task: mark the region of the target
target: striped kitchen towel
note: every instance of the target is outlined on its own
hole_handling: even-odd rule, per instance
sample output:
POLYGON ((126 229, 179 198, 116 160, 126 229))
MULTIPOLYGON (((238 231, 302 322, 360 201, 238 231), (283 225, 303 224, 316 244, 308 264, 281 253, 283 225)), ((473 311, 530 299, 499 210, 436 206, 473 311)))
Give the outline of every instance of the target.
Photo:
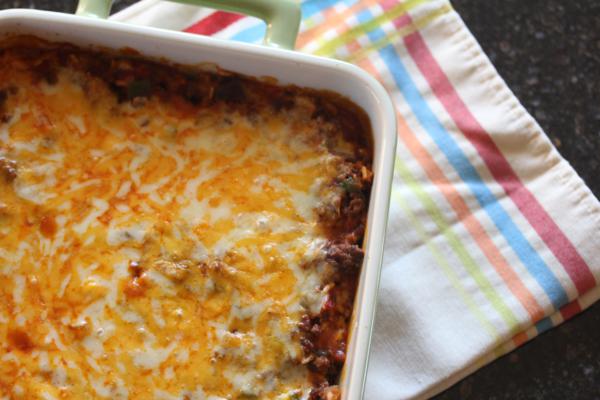
MULTIPOLYGON (((384 400, 426 398, 446 388, 479 367, 581 311, 600 297, 600 234, 600 204, 505 85, 447 0, 309 0, 302 2, 303 20, 297 50, 345 60, 364 68, 384 84, 397 106, 399 139, 380 297, 365 399, 384 400)), ((266 27, 254 18, 155 0, 144 0, 112 17, 117 20, 259 43, 266 27)))

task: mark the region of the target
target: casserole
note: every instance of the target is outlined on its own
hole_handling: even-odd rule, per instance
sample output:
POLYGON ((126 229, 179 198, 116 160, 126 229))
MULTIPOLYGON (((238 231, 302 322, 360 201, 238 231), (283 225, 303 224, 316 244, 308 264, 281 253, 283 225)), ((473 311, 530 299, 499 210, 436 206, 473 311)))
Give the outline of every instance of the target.
MULTIPOLYGON (((228 42, 147 28, 138 28, 116 23, 43 12, 13 10, 0 13, 0 31, 9 34, 30 34, 54 41, 65 41, 82 46, 99 46, 118 49, 124 47, 134 48, 147 56, 165 58, 171 62, 186 64, 213 63, 225 69, 253 76, 268 76, 276 78, 281 84, 294 84, 298 86, 332 90, 350 98, 365 110, 371 120, 374 152, 373 167, 374 174, 373 188, 370 201, 366 236, 364 243, 365 257, 356 298, 356 304, 344 374, 341 382, 343 398, 361 398, 368 351, 368 345, 375 303, 388 201, 395 141, 393 111, 389 100, 381 87, 362 71, 342 63, 310 57, 279 49, 261 47, 228 42)), ((272 40, 282 40, 275 30, 272 40)), ((79 10, 91 10, 82 6, 79 10)))

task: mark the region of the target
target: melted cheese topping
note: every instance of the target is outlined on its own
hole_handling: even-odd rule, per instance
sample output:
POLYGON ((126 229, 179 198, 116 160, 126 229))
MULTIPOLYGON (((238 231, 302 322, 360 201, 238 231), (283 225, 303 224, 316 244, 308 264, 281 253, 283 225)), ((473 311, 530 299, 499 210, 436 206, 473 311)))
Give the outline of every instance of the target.
POLYGON ((307 398, 311 386, 302 359, 298 328, 302 314, 318 312, 324 303, 328 265, 322 261, 325 237, 315 212, 342 160, 330 154, 318 135, 295 120, 266 114, 251 118, 219 109, 185 111, 150 98, 144 104, 118 103, 101 82, 61 69, 57 84, 35 83, 25 70, 0 68, 0 82, 20 88, 5 102, 12 118, 0 125, 0 158, 18 166, 15 179, 0 179, 0 390, 3 397, 29 399, 296 399, 307 398))

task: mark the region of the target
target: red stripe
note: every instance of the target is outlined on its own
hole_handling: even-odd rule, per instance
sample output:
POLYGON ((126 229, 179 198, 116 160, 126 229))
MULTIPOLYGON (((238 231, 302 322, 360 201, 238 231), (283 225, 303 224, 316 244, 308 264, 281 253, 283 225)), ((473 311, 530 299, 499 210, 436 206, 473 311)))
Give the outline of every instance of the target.
POLYGON ((452 118, 457 126, 476 149, 497 182, 502 186, 504 190, 562 265, 572 280, 580 295, 584 293, 595 286, 595 279, 589 267, 570 241, 532 194, 523 184, 491 137, 476 119, 466 106, 441 68, 429 50, 420 33, 416 32, 405 37, 404 42, 409 52, 431 88, 452 118))
POLYGON ((399 29, 411 23, 412 22, 411 18, 408 14, 404 14, 399 17, 392 21, 392 22, 396 29, 399 29))
POLYGON ((560 312, 565 322, 566 321, 570 319, 574 316, 581 312, 582 310, 578 300, 577 299, 573 301, 564 306, 560 309, 560 312))
POLYGON ((216 11, 207 17, 183 30, 186 32, 205 35, 211 35, 224 29, 235 22, 244 17, 243 15, 221 11, 216 11))

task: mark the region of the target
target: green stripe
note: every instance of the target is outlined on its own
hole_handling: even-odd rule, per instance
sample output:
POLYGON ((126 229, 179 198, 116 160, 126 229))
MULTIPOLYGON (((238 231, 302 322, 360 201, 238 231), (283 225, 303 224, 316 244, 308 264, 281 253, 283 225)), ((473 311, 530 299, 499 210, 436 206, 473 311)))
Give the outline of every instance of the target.
POLYGON ((411 24, 401 28, 391 33, 387 36, 349 55, 345 60, 354 63, 370 55, 376 51, 388 45, 398 39, 420 30, 439 17, 452 11, 452 7, 446 4, 441 7, 418 19, 413 21, 411 24))
POLYGON ((491 337, 496 341, 500 341, 500 336, 497 329, 489 322, 485 315, 477 305, 474 300, 463 287, 459 279, 438 247, 433 241, 429 240, 425 229, 420 221, 411 210, 406 200, 402 198, 398 191, 393 191, 393 197, 402 210, 406 213, 413 228, 417 233, 426 245, 428 250, 432 255, 436 263, 442 270, 467 307, 491 337))
POLYGON ((442 213, 433 200, 411 175, 405 164, 397 157, 395 170, 421 202, 429 215, 440 231, 444 236, 450 246, 483 293, 505 322, 511 332, 518 328, 519 324, 513 313, 506 305, 482 273, 478 265, 461 242, 461 240, 451 227, 445 220, 442 213))
POLYGON ((419 5, 428 1, 429 0, 408 0, 387 11, 383 14, 367 22, 361 24, 351 29, 336 37, 336 38, 324 43, 322 46, 312 53, 317 55, 328 56, 333 55, 338 47, 342 46, 362 35, 365 35, 369 32, 380 27, 384 23, 391 21, 401 16, 406 13, 411 9, 419 5))

